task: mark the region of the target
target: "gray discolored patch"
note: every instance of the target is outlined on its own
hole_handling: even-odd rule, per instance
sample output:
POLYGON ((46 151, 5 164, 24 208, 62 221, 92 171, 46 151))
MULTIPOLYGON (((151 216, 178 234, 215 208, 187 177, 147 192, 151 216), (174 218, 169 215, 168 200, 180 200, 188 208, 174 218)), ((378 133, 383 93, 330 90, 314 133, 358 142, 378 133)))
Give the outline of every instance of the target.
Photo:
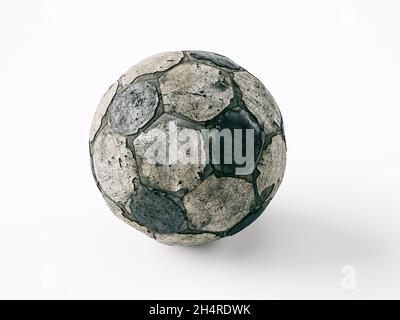
POLYGON ((137 177, 136 164, 131 151, 126 146, 126 138, 113 131, 106 125, 99 133, 93 144, 93 162, 94 174, 103 192, 114 201, 124 203, 129 197, 134 190, 133 179, 137 177))
POLYGON ((216 235, 209 233, 203 233, 199 234, 156 234, 156 240, 162 243, 169 245, 201 245, 218 239, 220 238, 216 235))
POLYGON ((204 142, 200 131, 200 127, 194 124, 184 120, 167 114, 164 114, 134 140, 134 147, 138 163, 139 173, 142 182, 146 185, 172 192, 175 192, 182 189, 191 190, 200 183, 200 175, 206 166, 204 142))
POLYGON ((205 121, 211 119, 227 107, 233 97, 233 91, 231 81, 227 73, 219 69, 198 63, 186 63, 177 66, 163 75, 160 79, 160 87, 163 98, 164 106, 166 111, 174 111, 183 115, 186 117, 196 121, 205 121))
POLYGON ((269 194, 268 199, 272 199, 276 193, 282 181, 284 174, 286 162, 286 146, 282 136, 278 135, 272 138, 272 142, 262 154, 257 167, 261 174, 258 176, 256 181, 258 190, 260 195, 268 188, 274 185, 271 193, 269 194))
POLYGON ((180 51, 174 51, 172 52, 165 52, 161 53, 148 57, 129 69, 119 80, 123 90, 125 88, 141 75, 164 71, 179 63, 184 56, 184 54, 180 51))
POLYGON ((242 94, 242 98, 249 111, 255 115, 266 134, 272 133, 282 127, 281 118, 281 113, 275 101, 269 92, 257 78, 245 71, 244 71, 234 73, 234 80, 238 85, 242 94))
POLYGON ((139 225, 139 224, 125 217, 121 208, 117 206, 114 202, 105 196, 104 197, 107 205, 116 217, 123 221, 130 226, 143 233, 151 237, 155 237, 152 232, 149 231, 147 227, 139 225))
POLYGON ((187 215, 190 227, 198 230, 220 232, 227 230, 235 225, 248 213, 250 208, 254 201, 254 197, 252 185, 244 180, 235 178, 225 177, 217 178, 212 175, 205 180, 195 189, 191 192, 185 195, 183 200, 187 215))
POLYGON ((158 104, 158 96, 156 88, 148 82, 140 82, 131 85, 117 95, 111 104, 109 112, 108 121, 109 126, 115 131, 124 135, 131 135, 137 133, 139 129, 149 122, 154 115, 158 104))
POLYGON ((240 66, 230 59, 222 55, 215 53, 204 51, 189 51, 190 56, 197 59, 203 59, 208 60, 214 63, 219 66, 234 69, 240 69, 240 66))
POLYGON ((93 118, 90 130, 90 141, 91 143, 95 136, 101 125, 102 120, 118 88, 118 82, 115 82, 106 92, 103 96, 97 108, 93 118))
POLYGON ((130 211, 134 219, 141 224, 145 225, 154 231, 162 233, 173 233, 185 230, 187 226, 183 213, 178 205, 164 195, 153 190, 149 190, 144 187, 140 187, 131 197, 129 204, 130 211))

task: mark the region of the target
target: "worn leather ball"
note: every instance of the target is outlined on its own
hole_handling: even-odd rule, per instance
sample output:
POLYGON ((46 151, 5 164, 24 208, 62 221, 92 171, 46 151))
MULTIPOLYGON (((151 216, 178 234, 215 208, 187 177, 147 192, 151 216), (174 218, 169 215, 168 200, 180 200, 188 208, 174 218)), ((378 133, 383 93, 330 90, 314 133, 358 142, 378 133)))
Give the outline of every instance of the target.
POLYGON ((258 79, 227 57, 214 53, 202 51, 177 51, 157 54, 146 59, 132 67, 115 82, 104 94, 95 113, 90 131, 90 157, 92 170, 96 183, 112 212, 119 218, 134 228, 163 243, 185 245, 201 244, 237 233, 255 220, 265 209, 278 190, 284 174, 286 159, 286 144, 281 113, 273 97, 258 79))

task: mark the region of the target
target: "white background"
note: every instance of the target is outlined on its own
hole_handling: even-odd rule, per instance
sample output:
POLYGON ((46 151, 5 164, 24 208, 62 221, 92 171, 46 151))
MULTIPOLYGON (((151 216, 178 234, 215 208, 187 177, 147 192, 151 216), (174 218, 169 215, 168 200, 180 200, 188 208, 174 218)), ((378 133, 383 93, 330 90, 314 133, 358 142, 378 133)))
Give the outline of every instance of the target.
POLYGON ((141 1, 2 1, 0 5, 1 156, 0 169, 0 298, 190 298, 400 298, 400 152, 399 147, 400 85, 400 6, 398 1, 141 1), (284 117, 288 146, 288 164, 284 181, 277 195, 266 211, 256 222, 236 236, 199 247, 170 247, 158 243, 117 220, 106 206, 92 178, 89 165, 88 134, 93 113, 102 94, 127 68, 150 55, 163 50, 198 49, 212 51, 226 55, 259 77, 276 98, 284 117))

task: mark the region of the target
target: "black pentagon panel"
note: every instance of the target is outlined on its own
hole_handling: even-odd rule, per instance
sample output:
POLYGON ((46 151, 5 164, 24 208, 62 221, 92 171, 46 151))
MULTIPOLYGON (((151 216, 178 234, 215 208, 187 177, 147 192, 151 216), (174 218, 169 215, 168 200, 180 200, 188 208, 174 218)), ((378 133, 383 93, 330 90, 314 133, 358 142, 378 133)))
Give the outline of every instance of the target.
POLYGON ((219 173, 231 175, 243 175, 252 174, 257 160, 262 148, 263 140, 261 130, 257 122, 250 115, 245 109, 229 109, 222 113, 216 117, 211 126, 217 129, 215 133, 211 130, 209 139, 210 143, 210 149, 209 153, 211 162, 215 170, 219 173), (239 173, 238 168, 242 168, 243 173, 239 173))
POLYGON ((189 55, 193 57, 194 58, 201 60, 208 60, 219 66, 224 67, 225 67, 236 70, 241 68, 240 66, 230 59, 222 55, 215 53, 204 51, 189 51, 189 55))
POLYGON ((147 188, 140 186, 136 193, 131 196, 129 206, 132 215, 135 221, 152 229, 153 231, 161 233, 173 233, 182 231, 188 228, 185 220, 184 215, 180 207, 170 199, 164 195, 156 191, 147 189, 147 188))

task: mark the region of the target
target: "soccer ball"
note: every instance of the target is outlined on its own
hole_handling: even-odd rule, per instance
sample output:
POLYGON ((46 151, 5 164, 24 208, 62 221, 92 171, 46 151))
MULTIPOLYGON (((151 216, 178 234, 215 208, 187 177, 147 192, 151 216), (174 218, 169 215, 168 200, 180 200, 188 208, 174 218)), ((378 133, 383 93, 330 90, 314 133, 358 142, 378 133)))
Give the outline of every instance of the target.
POLYGON ((214 53, 202 51, 177 51, 157 54, 146 59, 131 68, 112 85, 103 96, 95 113, 90 131, 89 147, 92 171, 97 185, 109 207, 116 216, 130 225, 162 243, 173 245, 190 245, 201 244, 237 233, 255 220, 265 209, 278 190, 284 174, 286 159, 286 145, 281 113, 273 97, 258 79, 227 57, 214 53))

